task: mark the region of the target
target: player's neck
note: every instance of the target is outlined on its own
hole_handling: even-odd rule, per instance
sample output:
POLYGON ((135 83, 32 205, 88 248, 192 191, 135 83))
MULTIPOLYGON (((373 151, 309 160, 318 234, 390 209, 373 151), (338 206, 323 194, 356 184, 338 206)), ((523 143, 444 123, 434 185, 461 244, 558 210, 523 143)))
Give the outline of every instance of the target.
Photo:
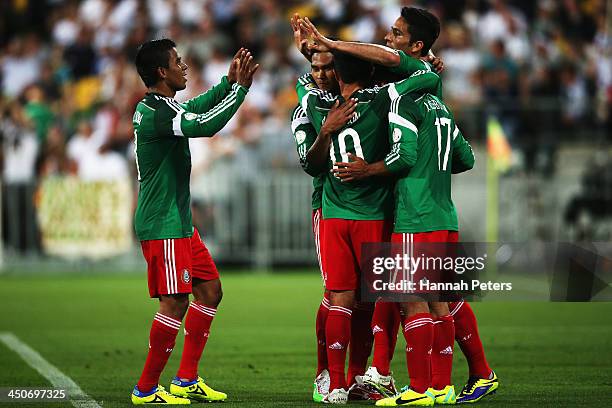
POLYGON ((362 85, 358 83, 352 83, 350 84, 341 84, 341 94, 344 99, 347 100, 350 98, 353 93, 361 89, 364 89, 362 85))
POLYGON ((175 97, 176 93, 173 89, 168 86, 165 82, 161 82, 157 84, 148 88, 148 92, 158 94, 162 96, 173 98, 175 97))

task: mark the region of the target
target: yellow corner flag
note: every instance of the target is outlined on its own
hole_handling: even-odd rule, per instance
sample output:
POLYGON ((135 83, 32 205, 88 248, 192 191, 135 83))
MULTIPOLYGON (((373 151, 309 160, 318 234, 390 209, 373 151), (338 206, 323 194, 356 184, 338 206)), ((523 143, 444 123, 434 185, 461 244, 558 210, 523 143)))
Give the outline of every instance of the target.
POLYGON ((510 168, 512 157, 512 150, 505 135, 502 127, 497 118, 491 116, 488 118, 487 125, 487 145, 488 155, 495 170, 501 173, 505 172, 510 168))

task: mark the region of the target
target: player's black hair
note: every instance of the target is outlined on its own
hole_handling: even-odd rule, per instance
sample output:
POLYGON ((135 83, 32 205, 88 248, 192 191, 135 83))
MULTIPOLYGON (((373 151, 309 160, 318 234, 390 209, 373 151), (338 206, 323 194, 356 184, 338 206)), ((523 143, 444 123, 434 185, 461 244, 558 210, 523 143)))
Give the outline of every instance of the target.
POLYGON ((374 65, 374 71, 371 82, 372 86, 376 85, 381 86, 390 83, 400 81, 407 78, 405 75, 395 73, 389 68, 382 65, 374 65))
POLYGON ((365 85, 369 85, 373 70, 373 64, 369 62, 343 52, 333 51, 334 61, 334 69, 337 75, 343 82, 348 84, 353 83, 359 83, 365 85))
POLYGON ((150 87, 156 84, 159 80, 157 69, 161 67, 165 68, 169 68, 170 50, 176 46, 175 42, 169 39, 160 39, 148 41, 142 44, 137 51, 135 59, 135 64, 139 75, 144 82, 145 86, 150 87))
POLYGON ((437 39, 440 33, 440 20, 434 15, 426 10, 414 7, 403 7, 401 11, 401 16, 406 22, 408 26, 408 30, 412 42, 419 41, 423 41, 423 47, 421 51, 422 56, 427 55, 433 44, 437 39))

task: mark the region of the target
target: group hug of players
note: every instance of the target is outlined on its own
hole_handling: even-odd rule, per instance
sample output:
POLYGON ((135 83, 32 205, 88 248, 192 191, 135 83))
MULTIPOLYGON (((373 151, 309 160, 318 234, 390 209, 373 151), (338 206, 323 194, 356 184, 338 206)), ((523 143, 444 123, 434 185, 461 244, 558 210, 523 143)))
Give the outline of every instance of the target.
POLYGON ((299 102, 292 115, 292 128, 302 168, 313 177, 312 222, 318 259, 326 291, 317 314, 316 329, 318 348, 318 364, 313 393, 315 402, 344 404, 350 399, 372 399, 380 406, 452 404, 476 402, 498 389, 498 379, 487 363, 473 311, 467 303, 414 301, 397 303, 378 301, 375 305, 359 302, 356 295, 359 288, 362 243, 390 242, 400 245, 405 254, 413 253, 415 243, 454 243, 458 241, 457 215, 451 197, 451 175, 469 170, 474 166, 474 154, 455 122, 452 112, 443 102, 441 80, 436 71, 442 69, 441 61, 427 56, 440 31, 439 20, 426 10, 405 6, 385 38, 387 46, 331 40, 323 36, 309 20, 296 15, 291 20, 296 46, 311 63, 311 72, 299 78, 296 86, 299 102), (406 355, 410 384, 398 392, 390 368, 400 325, 406 340, 406 355), (455 339, 468 360, 470 377, 458 396, 451 381, 453 353, 455 339), (348 374, 344 371, 348 351, 349 357, 348 374), (373 347, 371 367, 366 368, 373 347))

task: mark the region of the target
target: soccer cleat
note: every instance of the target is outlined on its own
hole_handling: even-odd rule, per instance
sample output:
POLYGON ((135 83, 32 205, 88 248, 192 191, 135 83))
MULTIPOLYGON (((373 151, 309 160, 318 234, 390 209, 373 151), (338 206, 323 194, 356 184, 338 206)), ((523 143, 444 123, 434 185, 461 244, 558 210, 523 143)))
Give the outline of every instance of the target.
POLYGON ((433 394, 428 390, 424 393, 419 393, 409 388, 408 388, 400 394, 392 397, 386 398, 376 401, 376 406, 433 406, 435 402, 433 394))
POLYGON ((363 383, 363 377, 356 375, 355 378, 355 382, 349 387, 348 396, 348 401, 365 400, 375 400, 380 399, 380 395, 374 390, 369 386, 363 383))
POLYGON ((454 387, 455 386, 449 385, 444 388, 445 389, 440 390, 436 390, 432 388, 429 389, 429 392, 433 395, 435 400, 435 404, 444 405, 451 405, 456 403, 456 395, 454 387))
POLYGON ((205 384, 203 379, 199 377, 195 380, 186 382, 181 380, 177 377, 175 377, 170 384, 170 393, 176 396, 187 398, 203 402, 210 402, 225 401, 227 397, 225 393, 217 391, 205 384))
POLYGON ((330 379, 328 370, 324 368, 315 379, 313 385, 313 395, 312 397, 314 402, 322 402, 325 396, 329 393, 330 379))
POLYGON ((381 398, 388 398, 396 396, 398 393, 395 384, 394 380, 391 372, 388 376, 384 376, 378 373, 376 367, 369 367, 364 375, 362 376, 362 380, 364 384, 373 389, 376 393, 380 394, 381 398))
POLYGON ((484 397, 495 393, 499 386, 499 381, 495 373, 493 371, 489 379, 485 379, 477 377, 470 377, 460 393, 457 397, 456 402, 457 404, 468 403, 474 403, 481 400, 484 397))
POLYGON ((188 399, 175 396, 166 391, 163 386, 159 385, 150 391, 145 393, 140 391, 137 386, 135 386, 131 396, 131 400, 134 405, 149 404, 169 404, 167 405, 189 404, 192 402, 188 399))
POLYGON ((326 404, 347 404, 348 398, 348 391, 342 388, 338 388, 329 392, 324 398, 322 402, 326 404))

